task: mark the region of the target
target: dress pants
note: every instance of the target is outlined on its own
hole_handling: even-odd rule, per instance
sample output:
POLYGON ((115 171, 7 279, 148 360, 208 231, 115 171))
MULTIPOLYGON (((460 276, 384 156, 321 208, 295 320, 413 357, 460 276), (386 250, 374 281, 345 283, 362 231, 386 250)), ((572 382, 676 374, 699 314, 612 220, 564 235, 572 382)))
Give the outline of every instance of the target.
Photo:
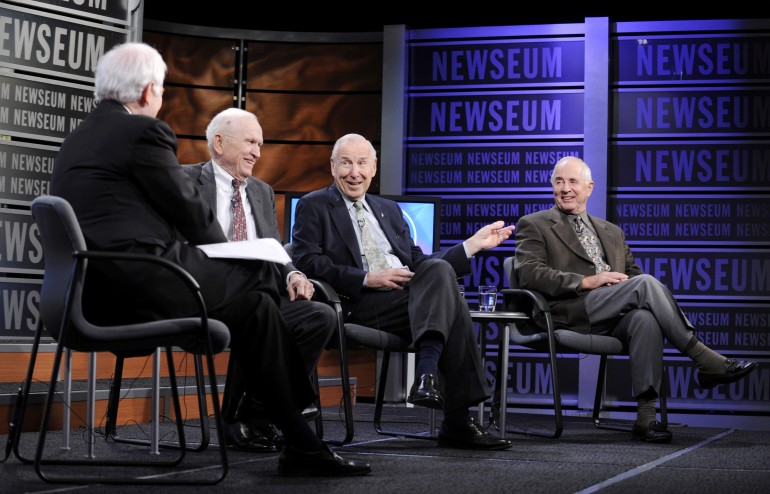
POLYGON ((415 274, 403 290, 382 291, 365 289, 356 307, 347 318, 347 322, 357 323, 400 335, 416 342, 427 332, 441 335, 444 341, 444 347, 438 363, 440 388, 445 402, 444 411, 449 412, 470 407, 487 399, 490 395, 489 387, 484 375, 483 365, 476 336, 467 303, 457 288, 457 276, 449 263, 440 259, 427 259, 416 268, 415 274))
MULTIPOLYGON (((333 308, 327 304, 320 302, 305 300, 296 300, 292 303, 287 296, 281 296, 280 301, 280 312, 298 347, 307 373, 311 375, 315 369, 322 352, 332 336, 336 327, 336 314, 333 308)), ((229 364, 223 400, 223 415, 226 423, 235 423, 235 417, 241 398, 245 393, 244 372, 237 364, 236 360, 232 359, 229 364)), ((242 419, 264 417, 264 405, 260 402, 249 400, 247 408, 241 407, 242 419)))
POLYGON ((644 274, 633 277, 614 285, 601 287, 588 292, 584 301, 591 325, 591 334, 612 334, 625 342, 629 350, 634 396, 638 396, 652 388, 659 395, 660 381, 662 376, 664 337, 676 348, 684 354, 694 336, 692 326, 683 313, 670 291, 653 276, 644 274))

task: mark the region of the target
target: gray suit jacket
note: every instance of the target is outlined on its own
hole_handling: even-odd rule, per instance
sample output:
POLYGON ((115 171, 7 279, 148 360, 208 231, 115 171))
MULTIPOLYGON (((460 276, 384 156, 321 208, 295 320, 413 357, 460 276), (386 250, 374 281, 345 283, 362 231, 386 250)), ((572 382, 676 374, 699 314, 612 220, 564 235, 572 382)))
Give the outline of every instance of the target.
MULTIPOLYGON (((260 238, 274 238, 280 242, 281 240, 277 221, 274 192, 270 185, 254 177, 248 177, 246 187, 246 194, 255 221, 257 233, 260 238)), ((203 198, 211 207, 216 215, 216 188, 214 170, 212 160, 204 163, 183 166, 184 171, 192 178, 193 184, 203 198)), ((289 273, 297 270, 291 262, 282 266, 276 264, 284 284, 289 273)))
MULTIPOLYGON (((595 274, 593 263, 583 249, 567 214, 554 207, 520 217, 516 229, 516 245, 514 269, 520 288, 535 290, 543 294, 549 303, 555 323, 586 334, 590 327, 583 299, 588 292, 578 289, 583 277, 595 274)), ((642 274, 624 238, 623 231, 615 225, 603 219, 589 215, 612 271, 623 272, 631 277, 642 274)))

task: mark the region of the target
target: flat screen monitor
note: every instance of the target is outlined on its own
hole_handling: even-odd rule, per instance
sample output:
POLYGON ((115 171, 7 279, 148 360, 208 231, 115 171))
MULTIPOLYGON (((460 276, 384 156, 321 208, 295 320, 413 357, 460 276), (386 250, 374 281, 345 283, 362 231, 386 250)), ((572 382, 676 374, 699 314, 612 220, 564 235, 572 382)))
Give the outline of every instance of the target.
MULTIPOLYGON (((410 229, 410 233, 416 245, 420 247, 424 253, 428 254, 438 251, 440 247, 440 197, 425 196, 389 195, 383 194, 379 196, 394 200, 399 204, 410 229)), ((285 194, 286 199, 284 213, 284 242, 291 242, 297 202, 305 193, 289 192, 285 194)))

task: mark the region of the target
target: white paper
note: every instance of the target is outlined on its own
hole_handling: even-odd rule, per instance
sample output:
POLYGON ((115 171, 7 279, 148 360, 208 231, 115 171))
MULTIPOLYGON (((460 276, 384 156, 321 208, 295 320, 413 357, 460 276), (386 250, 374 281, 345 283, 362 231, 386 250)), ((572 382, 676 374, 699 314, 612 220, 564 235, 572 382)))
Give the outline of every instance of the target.
POLYGON ((201 245, 197 245, 209 258, 226 258, 245 259, 262 260, 284 264, 291 262, 291 259, 281 244, 273 238, 263 238, 261 239, 201 245))

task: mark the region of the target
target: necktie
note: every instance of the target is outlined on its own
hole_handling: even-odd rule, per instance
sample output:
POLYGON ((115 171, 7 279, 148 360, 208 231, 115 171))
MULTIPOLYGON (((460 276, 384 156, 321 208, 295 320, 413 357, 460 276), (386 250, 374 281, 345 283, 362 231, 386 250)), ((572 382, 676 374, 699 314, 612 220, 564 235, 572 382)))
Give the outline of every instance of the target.
POLYGON ((580 216, 576 216, 574 220, 575 224, 575 228, 579 239, 585 251, 594 263, 595 269, 597 274, 606 271, 610 270, 610 266, 605 263, 603 259, 603 252, 597 239, 585 225, 580 216))
POLYGON ((241 183, 238 179, 233 179, 232 184, 234 190, 231 202, 233 214, 232 217, 232 236, 231 241, 238 241, 247 240, 247 236, 246 219, 240 192, 240 187, 241 183))
POLYGON ((357 222, 361 232, 362 245, 364 250, 364 254, 368 264, 369 271, 377 271, 388 268, 389 266, 382 250, 377 245, 368 226, 364 213, 363 205, 357 201, 353 203, 357 213, 357 222))

